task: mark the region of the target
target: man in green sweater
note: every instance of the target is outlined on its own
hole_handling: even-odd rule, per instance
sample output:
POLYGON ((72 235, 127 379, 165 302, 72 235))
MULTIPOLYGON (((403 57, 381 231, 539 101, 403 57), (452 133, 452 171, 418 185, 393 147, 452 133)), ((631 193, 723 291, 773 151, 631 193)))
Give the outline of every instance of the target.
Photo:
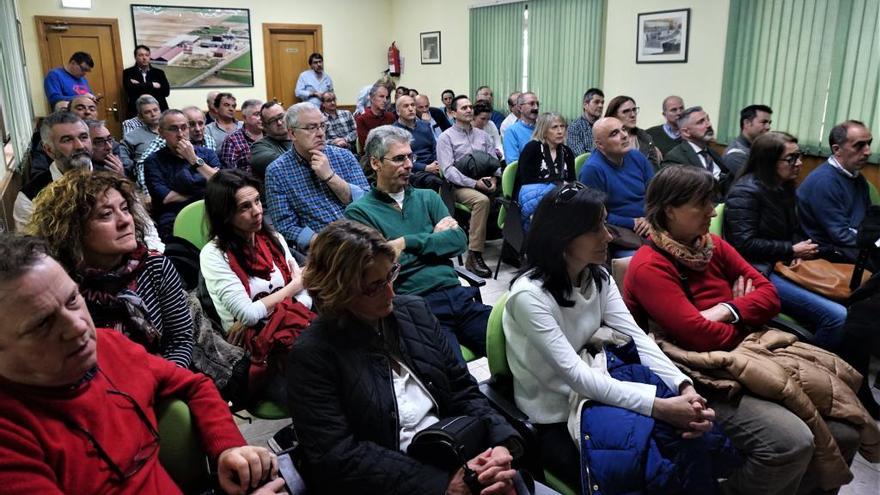
POLYGON ((347 218, 375 228, 384 235, 399 254, 400 272, 394 287, 397 292, 422 296, 440 323, 455 353, 461 358, 459 342, 480 356, 485 355, 485 341, 486 327, 491 308, 474 300, 476 288, 462 286, 450 258, 464 252, 467 244, 466 234, 449 214, 439 195, 432 190, 411 188, 408 183, 414 159, 410 144, 411 135, 404 130, 390 125, 374 128, 366 139, 365 154, 376 175, 376 184, 370 192, 347 207, 345 213, 347 218))

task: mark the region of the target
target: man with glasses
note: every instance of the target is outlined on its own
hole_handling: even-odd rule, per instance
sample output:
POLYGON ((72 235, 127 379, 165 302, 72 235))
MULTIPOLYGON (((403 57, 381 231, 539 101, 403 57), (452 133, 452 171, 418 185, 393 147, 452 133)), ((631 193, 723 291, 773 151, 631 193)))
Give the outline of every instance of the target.
POLYGON ((571 122, 567 132, 567 144, 576 156, 593 151, 595 146, 594 141, 594 131, 593 127, 596 122, 602 115, 605 101, 603 92, 597 88, 590 88, 585 93, 583 97, 583 114, 579 117, 571 122))
POLYGON ((710 147, 710 143, 715 142, 715 134, 708 114, 698 105, 684 110, 678 120, 678 125, 683 141, 663 157, 661 167, 672 164, 680 164, 700 167, 709 171, 719 185, 722 197, 726 196, 734 177, 718 153, 710 147))
POLYGON ((301 100, 312 104, 317 108, 321 108, 321 94, 334 91, 333 82, 329 74, 324 72, 324 63, 322 54, 316 52, 309 55, 308 61, 310 69, 303 71, 299 76, 295 88, 295 96, 301 100))
POLYGON ((757 104, 747 106, 740 111, 740 122, 741 134, 724 150, 723 157, 725 164, 732 174, 736 174, 747 162, 750 151, 751 143, 759 136, 770 131, 772 122, 771 118, 772 110, 769 106, 757 104))
POLYGON ((276 228, 292 246, 302 253, 307 252, 312 238, 328 224, 342 217, 345 206, 360 198, 369 188, 366 178, 354 155, 348 150, 326 143, 326 121, 318 108, 307 102, 302 102, 289 107, 284 118, 292 138, 292 148, 269 165, 266 171, 265 192, 269 214, 276 228))
POLYGON ((355 120, 350 111, 337 109, 337 97, 331 90, 321 95, 321 109, 327 121, 327 129, 326 138, 329 144, 348 149, 354 152, 356 146, 357 136, 357 132, 355 120))
POLYGON ((858 254, 857 242, 858 231, 871 203, 868 182, 860 171, 868 164, 873 136, 865 124, 856 120, 847 120, 833 127, 828 135, 832 154, 828 159, 807 176, 797 190, 797 212, 800 223, 807 238, 811 239, 820 246, 820 256, 834 262, 854 263, 858 254))
POLYGON ((371 131, 367 139, 365 155, 376 174, 375 187, 363 197, 346 208, 345 217, 377 229, 386 237, 399 256, 400 272, 394 285, 396 293, 422 296, 439 322, 458 358, 463 362, 459 342, 479 355, 485 355, 485 335, 491 307, 474 301, 477 288, 462 286, 450 258, 459 255, 466 249, 467 237, 437 194, 432 191, 410 187, 409 181, 413 168, 414 155, 410 145, 411 135, 407 130, 392 126, 381 126, 371 131))
POLYGON ((204 197, 206 182, 222 165, 212 149, 201 146, 194 146, 189 139, 188 119, 180 110, 170 109, 163 112, 159 120, 159 134, 166 142, 166 146, 150 156, 144 161, 143 170, 146 186, 152 200, 152 212, 159 235, 163 242, 167 242, 172 235, 174 220, 183 207, 204 197))
POLYGON ((107 128, 104 120, 86 120, 92 144, 92 150, 91 154, 93 169, 97 171, 108 171, 132 178, 129 174, 133 172, 133 164, 131 163, 126 167, 119 155, 119 151, 120 145, 115 140, 107 128))
POLYGON ((646 131, 653 139, 655 145, 660 151, 664 155, 677 145, 682 141, 677 122, 679 117, 685 108, 682 97, 671 95, 662 100, 662 114, 664 117, 665 123, 646 129, 646 131))
MULTIPOLYGON (((220 487, 226 493, 245 493, 277 476, 277 458, 264 448, 247 446, 214 384, 203 374, 196 374, 150 354, 116 330, 96 329, 76 284, 50 255, 45 241, 3 233, 0 237, 0 317, 5 324, 0 329, 0 380, 0 484, 7 493, 117 493, 168 494, 181 492, 159 461, 159 435, 154 403, 176 397, 188 403, 204 452, 215 465, 220 487)), ((271 481, 260 493, 283 486, 283 481, 271 481)))
POLYGON ((263 103, 259 113, 263 128, 263 138, 251 145, 251 165, 253 174, 263 182, 267 167, 282 154, 291 149, 292 143, 285 120, 285 112, 282 106, 274 101, 263 103))
POLYGON ((91 56, 85 52, 78 51, 73 53, 65 66, 52 69, 46 76, 44 80, 44 89, 50 106, 53 110, 61 102, 67 102, 77 95, 93 94, 85 75, 93 69, 95 64, 91 56))
POLYGON ((535 126, 538 117, 540 104, 536 95, 531 92, 526 92, 519 95, 517 99, 517 105, 519 108, 520 116, 516 123, 510 126, 502 137, 504 148, 504 153, 507 163, 512 163, 518 161, 520 153, 527 143, 531 141, 535 126))

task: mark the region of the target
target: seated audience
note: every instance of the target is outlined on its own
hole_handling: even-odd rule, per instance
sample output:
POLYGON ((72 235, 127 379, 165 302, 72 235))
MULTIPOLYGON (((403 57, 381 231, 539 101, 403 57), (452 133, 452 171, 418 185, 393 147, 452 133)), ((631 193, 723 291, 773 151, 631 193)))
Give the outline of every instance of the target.
POLYGON ((189 140, 189 130, 187 118, 180 110, 170 109, 162 113, 159 123, 160 136, 166 141, 166 147, 154 153, 145 160, 144 165, 145 182, 151 198, 152 212, 161 239, 166 242, 172 236, 174 220, 179 212, 187 205, 204 197, 206 181, 222 166, 212 149, 194 145, 189 140))
POLYGON ((411 150, 414 156, 409 180, 414 187, 431 189, 438 191, 444 180, 439 176, 440 168, 436 155, 436 141, 429 124, 416 116, 416 105, 414 99, 406 94, 397 99, 395 104, 397 111, 398 119, 393 125, 409 132, 411 136, 411 150))
POLYGON ((590 88, 585 93, 583 97, 583 112, 581 116, 574 120, 572 122, 568 129, 568 143, 576 156, 591 152, 595 149, 593 127, 596 121, 602 117, 602 113, 605 101, 603 92, 597 88, 590 88))
MULTIPOLYGON (((589 157, 579 175, 579 179, 582 183, 605 193, 608 222, 616 227, 631 230, 641 238, 648 237, 649 225, 645 218, 645 194, 649 183, 654 175, 654 170, 643 154, 632 146, 632 142, 624 124, 614 117, 606 117, 596 122, 593 128, 596 140, 596 149, 589 157)), ((630 250, 638 246, 616 246, 612 257, 625 257, 634 254, 630 250)))
POLYGON ((724 163, 720 155, 709 146, 715 139, 715 133, 708 115, 699 105, 685 109, 679 118, 678 125, 683 141, 663 157, 662 166, 677 164, 687 165, 705 169, 711 172, 719 186, 722 198, 725 196, 734 177, 724 163))
POLYGON ((682 98, 678 96, 672 95, 663 99, 662 106, 662 114, 665 120, 664 123, 647 129, 646 131, 653 139, 655 145, 660 151, 662 155, 666 154, 673 148, 682 142, 682 140, 677 121, 679 117, 685 108, 682 98))
POLYGON ((235 111, 237 104, 236 98, 230 93, 222 92, 224 93, 218 93, 213 102, 213 106, 215 111, 213 121, 205 126, 205 134, 211 136, 215 143, 214 151, 219 154, 221 146, 228 135, 243 127, 243 122, 235 120, 235 111))
MULTIPOLYGON (((96 329, 76 284, 49 254, 49 248, 38 239, 0 235, 0 317, 6 330, 0 330, 0 446, 0 485, 9 493, 136 493, 148 495, 182 493, 158 460, 159 444, 156 404, 177 398, 187 402, 201 447, 212 463, 220 487, 225 493, 242 494, 277 476, 277 459, 266 448, 247 446, 226 405, 207 376, 191 372, 149 354, 117 332, 102 328, 96 329)), ((280 477, 252 494, 274 493, 285 485, 280 477)))
MULTIPOLYGON (((587 433, 590 443, 579 442, 592 455, 591 478, 609 493, 632 493, 647 489, 647 471, 619 466, 623 473, 616 473, 597 461, 605 449, 630 451, 635 458, 648 456, 647 438, 663 451, 662 456, 677 464, 664 481, 655 481, 651 491, 670 493, 676 488, 697 493, 714 492, 712 460, 706 457, 708 446, 697 440, 682 443, 675 437, 696 438, 712 428, 714 413, 694 388, 692 382, 661 352, 656 343, 638 327, 620 297, 617 286, 604 267, 611 235, 604 225, 606 215, 601 192, 576 183, 556 187, 539 203, 526 244, 526 264, 513 280, 502 319, 508 362, 512 373, 515 402, 537 428, 544 466, 572 486, 580 486, 581 456, 573 439, 587 433), (570 398, 572 394, 591 401, 590 411, 578 416, 581 432, 569 434, 570 398), (594 359, 605 365, 590 364, 578 355, 585 346, 600 353, 594 359), (653 432, 641 436, 638 426, 627 426, 629 421, 652 425, 653 432), (614 365, 617 360, 629 357, 635 358, 635 369, 614 365), (689 459, 680 456, 679 450, 694 450, 689 459), (634 448, 625 439, 628 434, 636 438, 630 442, 643 445, 634 448), (598 407, 607 412, 592 417, 598 407), (617 347, 629 342, 633 349, 617 347)), ((728 444, 728 457, 735 455, 728 444)))
POLYGON ((137 99, 136 105, 138 110, 138 120, 142 124, 130 131, 125 133, 121 145, 120 152, 123 162, 140 163, 147 157, 146 152, 148 147, 158 136, 159 119, 161 114, 157 100, 152 95, 143 95, 137 99))
POLYGON ((481 152, 492 155, 494 150, 487 134, 483 130, 472 128, 473 108, 468 98, 462 94, 452 101, 456 121, 455 125, 443 132, 437 144, 437 158, 445 178, 454 188, 453 192, 455 201, 465 204, 471 209, 469 230, 468 253, 465 265, 467 269, 482 277, 490 276, 491 272, 482 257, 491 205, 491 197, 496 193, 500 170, 491 176, 478 178, 469 177, 456 168, 455 163, 476 152, 481 152))
POLYGON ((326 138, 329 144, 348 149, 354 153, 356 149, 357 133, 355 120, 351 112, 347 110, 342 110, 337 108, 337 96, 331 91, 327 91, 321 97, 321 109, 327 121, 327 133, 326 138))
POLYGON ((442 111, 436 108, 430 106, 430 102, 427 95, 418 95, 414 97, 415 101, 417 114, 419 119, 429 124, 434 135, 435 139, 439 139, 440 134, 451 126, 442 111))
POLYGON ((497 157, 500 160, 504 160, 502 140, 496 125, 490 118, 492 114, 491 106, 486 103, 486 100, 480 100, 474 106, 474 115, 472 123, 473 127, 484 131, 489 135, 497 157))
POLYGON ((345 206, 361 197, 370 188, 357 159, 350 151, 325 143, 326 124, 320 111, 310 103, 302 102, 290 107, 284 116, 292 139, 292 148, 270 164, 266 171, 265 192, 269 214, 274 226, 290 245, 303 253, 307 252, 313 237, 328 224, 342 216, 345 206))
POLYGON ((346 208, 345 217, 372 227, 382 233, 398 254, 400 272, 394 288, 398 293, 422 296, 439 323, 456 355, 462 359, 459 342, 480 356, 485 355, 486 327, 491 307, 474 301, 478 288, 462 286, 450 259, 466 250, 467 236, 450 215, 440 196, 431 191, 410 188, 408 178, 413 168, 409 133, 394 127, 382 126, 370 132, 365 151, 369 164, 376 174, 376 186, 363 197, 346 208))
POLYGON ((49 186, 36 198, 34 215, 27 229, 29 233, 45 239, 53 256, 77 282, 92 318, 98 326, 120 331, 133 341, 142 345, 151 353, 159 355, 181 367, 190 367, 193 347, 193 322, 186 296, 178 274, 170 260, 145 246, 145 235, 150 223, 137 199, 133 183, 115 173, 76 171, 66 175, 49 186))
POLYGON ((514 124, 520 117, 519 107, 517 102, 521 92, 515 91, 509 95, 507 102, 509 112, 499 127, 499 132, 501 136, 505 135, 508 127, 514 124))
POLYGON ((221 92, 217 91, 211 91, 206 94, 206 115, 205 113, 206 125, 214 122, 216 115, 216 109, 214 106, 214 102, 217 96, 221 92))
POLYGON ((736 175, 748 160, 751 145, 757 137, 771 130, 771 119, 772 109, 765 105, 749 105, 740 111, 740 123, 741 133, 733 142, 728 145, 723 154, 723 161, 732 174, 736 175))
POLYGON ((461 454, 484 493, 514 493, 517 472, 511 468, 512 457, 522 453, 521 439, 512 427, 489 405, 465 366, 458 361, 423 298, 395 294, 391 286, 397 275, 396 250, 373 229, 345 219, 330 224, 315 240, 303 277, 320 315, 295 343, 288 360, 288 389, 290 408, 302 455, 305 483, 318 493, 474 493, 465 482, 464 468, 446 469, 426 463, 406 454, 416 434, 442 420, 461 415, 477 418, 486 432, 475 453, 465 451, 461 454))
POLYGON ((800 223, 806 236, 818 244, 823 258, 839 262, 854 263, 858 254, 856 244, 859 228, 870 205, 868 182, 860 172, 868 163, 873 136, 864 123, 854 120, 847 120, 833 127, 828 135, 832 155, 811 173, 806 178, 797 190, 797 210, 800 223))
MULTIPOLYGON (((40 131, 39 126, 32 136, 30 146, 29 159, 30 157, 29 165, 23 174, 22 180, 25 184, 30 181, 39 174, 48 171, 52 158, 47 154, 41 140, 40 131)), ((96 117, 97 113, 97 107, 93 96, 89 94, 74 96, 69 103, 65 101, 65 108, 59 111, 66 110, 76 115, 85 122, 96 117)))
POLYGON ((518 160, 523 147, 530 141, 539 112, 539 102, 537 96, 531 92, 527 92, 519 95, 517 101, 520 113, 519 120, 508 128, 503 136, 504 154, 508 163, 512 163, 518 160))
POLYGON ((639 110, 634 100, 628 96, 617 96, 610 101, 605 112, 605 117, 614 117, 621 122, 629 135, 632 149, 637 150, 650 161, 655 170, 658 168, 662 160, 662 155, 653 142, 653 137, 644 130, 637 126, 637 117, 639 110))
POLYGON ((532 138, 524 147, 518 162, 516 182, 513 195, 519 202, 524 226, 527 230, 531 218, 541 199, 556 186, 563 182, 573 182, 577 179, 574 164, 574 152, 565 144, 567 125, 564 117, 557 113, 542 113, 537 120, 532 138))
POLYGON ((113 172, 121 176, 132 178, 134 174, 133 168, 133 164, 124 164, 119 156, 119 145, 107 129, 105 121, 87 120, 86 123, 88 127, 92 146, 91 157, 92 164, 95 171, 106 171, 113 172))
POLYGON ((29 222, 33 213, 33 202, 36 197, 47 185, 61 178, 62 174, 74 169, 92 169, 91 155, 92 145, 88 127, 76 114, 64 111, 57 111, 44 118, 40 128, 40 140, 45 152, 53 160, 46 170, 38 173, 21 188, 16 197, 13 207, 13 215, 16 231, 21 231, 29 222))
MULTIPOLYGON (((835 356, 803 343, 792 346, 797 337, 777 331, 749 334, 752 328, 759 329, 779 312, 780 303, 774 286, 722 239, 707 232, 714 213, 715 181, 703 168, 679 165, 662 168, 647 187, 646 217, 651 226, 651 245, 642 246, 633 258, 625 275, 624 299, 638 322, 647 329, 647 318, 655 322, 663 351, 678 363, 692 370, 698 392, 707 397, 719 424, 745 458, 745 464, 727 479, 726 493, 813 493, 818 482, 824 490, 833 490, 853 478, 847 467, 860 443, 859 434, 875 435, 874 443, 880 438, 876 425, 858 404, 854 393, 831 369, 851 383, 858 381, 851 368, 835 356), (777 357, 770 348, 806 356, 795 364, 814 388, 811 392, 840 404, 846 413, 825 412, 824 420, 806 394, 784 354, 777 357), (815 451, 818 460, 813 469, 807 470, 815 451), (809 366, 814 359, 822 365, 809 366)), ((864 452, 874 458, 879 444, 864 452)))
MULTIPOLYGON (((205 133, 206 123, 204 114, 198 107, 192 106, 188 106, 181 110, 187 119, 189 134, 189 140, 191 144, 208 148, 213 150, 216 144, 211 136, 205 133)), ((143 176, 143 167, 144 161, 154 153, 166 147, 167 143, 163 137, 159 135, 146 148, 140 158, 140 161, 134 165, 138 185, 145 187, 145 180, 143 176)))
POLYGON ((250 99, 242 104, 241 111, 243 118, 243 125, 228 135, 220 147, 218 157, 225 168, 236 168, 251 172, 251 146, 263 137, 263 129, 259 111, 264 103, 260 100, 250 99))
MULTIPOLYGON (((394 79, 387 75, 385 75, 372 84, 362 88, 358 95, 356 103, 356 109, 353 115, 356 117, 365 111, 371 105, 370 98, 370 94, 374 86, 380 85, 385 87, 388 95, 392 94, 395 90, 396 86, 394 79)), ((390 102, 386 97, 386 105, 385 109, 387 110, 391 107, 390 102)))
MULTIPOLYGON (((207 290, 219 317, 222 328, 228 340, 237 341, 241 339, 231 333, 243 333, 246 328, 258 329, 266 328, 271 317, 280 312, 279 317, 292 315, 290 305, 297 301, 302 303, 300 310, 311 307, 311 299, 303 289, 300 268, 292 256, 283 238, 267 223, 260 198, 260 183, 243 170, 220 170, 208 182, 205 197, 205 213, 211 240, 200 251, 200 268, 207 290)), ((271 369, 264 392, 269 399, 282 404, 287 402, 284 378, 271 369)))
POLYGON ((78 95, 93 94, 85 75, 93 69, 95 64, 92 57, 86 52, 77 51, 72 54, 65 66, 51 69, 44 79, 44 90, 50 106, 55 111, 62 109, 74 97, 78 95))
POLYGON ((475 95, 475 101, 478 103, 485 102, 489 109, 490 113, 489 120, 494 124, 496 129, 501 125, 504 120, 505 116, 496 110, 493 109, 494 101, 494 93, 490 87, 485 85, 478 88, 475 95))
POLYGON ((291 149, 292 143, 285 119, 285 112, 283 107, 274 100, 263 104, 259 112, 263 130, 263 138, 251 145, 251 165, 253 175, 261 181, 265 180, 266 169, 271 163, 284 153, 291 149))
POLYGON ((445 89, 441 94, 441 100, 443 104, 443 108, 440 109, 451 127, 455 122, 454 110, 452 107, 452 101, 455 99, 456 95, 454 91, 450 89, 445 89))
POLYGON ((358 144, 361 150, 364 148, 366 137, 370 130, 379 126, 392 124, 395 119, 394 114, 387 110, 389 90, 386 86, 379 84, 375 84, 371 89, 369 93, 370 103, 369 107, 355 118, 358 138, 358 144))
POLYGON ((85 95, 77 95, 71 99, 67 109, 70 112, 74 113, 84 121, 96 118, 97 116, 97 104, 93 95, 87 94, 85 95))
POLYGON ((726 198, 724 217, 724 237, 743 257, 768 277, 775 287, 780 298, 783 312, 811 328, 816 334, 816 344, 831 350, 838 348, 847 314, 845 307, 772 272, 774 264, 779 261, 787 263, 816 258, 819 254, 819 246, 809 239, 803 239, 797 222, 795 184, 802 165, 797 139, 787 133, 771 132, 759 136, 751 144, 749 158, 726 198))
POLYGON ((418 90, 417 90, 414 88, 409 88, 409 90, 408 95, 413 98, 417 97, 419 94, 418 90))

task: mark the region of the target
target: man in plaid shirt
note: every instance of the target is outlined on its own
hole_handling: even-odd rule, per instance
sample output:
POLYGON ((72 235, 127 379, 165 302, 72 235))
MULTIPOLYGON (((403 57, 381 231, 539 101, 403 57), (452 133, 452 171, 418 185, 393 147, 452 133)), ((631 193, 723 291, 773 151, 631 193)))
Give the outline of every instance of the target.
POLYGON ((288 242, 294 243, 299 251, 306 252, 313 237, 328 224, 342 217, 346 206, 364 195, 370 188, 356 157, 348 150, 325 143, 326 135, 326 123, 320 110, 308 102, 301 102, 289 108, 285 117, 293 143, 293 147, 269 165, 266 172, 265 191, 269 214, 276 228, 288 242))
POLYGON ((250 146, 263 137, 263 130, 259 112, 263 102, 257 99, 249 99, 244 102, 241 109, 244 125, 228 135, 221 145, 219 152, 220 161, 227 168, 236 168, 251 172, 250 159, 251 155, 250 146))
POLYGON ((326 140, 330 144, 348 149, 354 153, 356 148, 357 134, 355 120, 351 112, 337 109, 337 96, 331 91, 323 93, 321 98, 322 102, 321 108, 327 120, 326 140))

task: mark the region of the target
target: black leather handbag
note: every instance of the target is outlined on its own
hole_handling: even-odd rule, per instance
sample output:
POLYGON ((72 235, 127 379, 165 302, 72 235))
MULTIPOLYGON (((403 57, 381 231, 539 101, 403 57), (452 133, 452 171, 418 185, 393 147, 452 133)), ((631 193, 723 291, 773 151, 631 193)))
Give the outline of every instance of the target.
POLYGON ((407 451, 408 455, 424 463, 452 472, 460 468, 464 469, 464 480, 473 493, 480 493, 483 487, 477 479, 477 474, 467 466, 467 461, 475 457, 484 451, 487 445, 488 430, 484 420, 468 416, 457 416, 442 419, 436 423, 416 433, 407 451))

